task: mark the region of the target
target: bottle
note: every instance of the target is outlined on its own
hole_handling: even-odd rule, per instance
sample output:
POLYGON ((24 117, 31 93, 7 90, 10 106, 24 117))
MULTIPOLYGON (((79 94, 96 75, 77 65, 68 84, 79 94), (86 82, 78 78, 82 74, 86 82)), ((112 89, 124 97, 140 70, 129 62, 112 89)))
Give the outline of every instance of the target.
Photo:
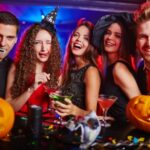
POLYGON ((28 134, 27 132, 28 136, 28 139, 29 141, 32 146, 38 146, 40 142, 41 133, 42 125, 42 108, 39 106, 35 105, 31 105, 29 108, 28 117, 28 132, 27 130, 28 134))

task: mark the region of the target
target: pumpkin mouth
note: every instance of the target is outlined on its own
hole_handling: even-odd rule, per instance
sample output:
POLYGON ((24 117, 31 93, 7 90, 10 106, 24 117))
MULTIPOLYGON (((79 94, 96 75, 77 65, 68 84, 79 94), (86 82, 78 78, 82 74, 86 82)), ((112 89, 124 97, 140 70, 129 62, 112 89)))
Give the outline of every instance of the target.
POLYGON ((142 117, 142 119, 139 113, 138 113, 134 110, 130 108, 130 112, 132 116, 134 116, 136 120, 140 120, 139 121, 148 125, 150 125, 150 117, 149 116, 147 117, 142 117))

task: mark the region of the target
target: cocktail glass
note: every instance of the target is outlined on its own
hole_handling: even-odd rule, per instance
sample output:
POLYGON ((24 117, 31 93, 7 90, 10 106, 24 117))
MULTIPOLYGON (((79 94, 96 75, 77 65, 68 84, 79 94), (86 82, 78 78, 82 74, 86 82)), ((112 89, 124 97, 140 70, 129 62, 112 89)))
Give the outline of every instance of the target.
POLYGON ((108 124, 106 120, 107 114, 107 113, 110 107, 114 104, 117 99, 117 98, 118 97, 109 95, 101 94, 103 95, 99 95, 98 101, 98 105, 101 107, 103 114, 104 127, 110 127, 110 126, 109 122, 108 124))

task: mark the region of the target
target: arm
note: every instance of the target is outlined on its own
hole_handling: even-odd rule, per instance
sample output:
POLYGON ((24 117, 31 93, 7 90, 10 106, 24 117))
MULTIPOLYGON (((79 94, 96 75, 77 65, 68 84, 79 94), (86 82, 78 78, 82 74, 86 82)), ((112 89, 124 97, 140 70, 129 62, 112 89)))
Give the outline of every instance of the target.
POLYGON ((85 99, 86 106, 86 110, 84 110, 80 108, 73 104, 72 103, 70 100, 66 99, 65 100, 67 103, 67 105, 61 103, 57 101, 53 104, 57 106, 56 109, 58 114, 62 116, 70 115, 74 115, 76 116, 81 115, 79 116, 83 115, 83 116, 87 114, 91 111, 93 110, 96 111, 97 106, 97 102, 100 88, 101 82, 100 76, 98 71, 99 70, 94 67, 89 67, 85 74, 85 78, 84 80, 86 88, 85 99))
POLYGON ((26 102, 31 95, 33 91, 33 88, 29 88, 31 89, 26 91, 18 97, 14 99, 12 99, 11 91, 11 87, 12 87, 14 81, 16 68, 15 64, 12 64, 8 73, 7 83, 6 90, 6 100, 11 104, 15 111, 17 111, 21 109, 21 108, 26 102))
POLYGON ((131 73, 128 69, 124 64, 119 62, 120 63, 118 63, 114 66, 113 73, 115 83, 121 88, 129 99, 130 99, 136 96, 141 95, 141 94, 135 79, 131 73))
POLYGON ((28 89, 20 95, 17 97, 13 99, 11 93, 11 88, 13 84, 15 76, 15 73, 16 67, 13 63, 9 71, 7 80, 6 95, 6 100, 11 104, 15 111, 19 111, 23 105, 24 105, 35 90, 39 87, 41 83, 43 83, 50 79, 49 75, 50 77, 50 75, 45 73, 45 72, 38 74, 36 74, 35 79, 35 80, 34 84, 30 87, 28 87, 28 89), (38 84, 39 82, 40 84, 38 84))

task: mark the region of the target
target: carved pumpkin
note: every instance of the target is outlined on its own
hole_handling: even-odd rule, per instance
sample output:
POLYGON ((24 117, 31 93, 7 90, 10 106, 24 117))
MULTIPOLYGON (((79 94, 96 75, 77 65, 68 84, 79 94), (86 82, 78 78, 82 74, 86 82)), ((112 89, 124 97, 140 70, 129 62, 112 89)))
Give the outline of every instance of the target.
POLYGON ((138 128, 144 131, 149 132, 150 132, 150 96, 146 95, 141 95, 139 96, 134 98, 130 100, 127 106, 126 113, 128 118, 130 122, 138 128))
POLYGON ((15 117, 14 111, 10 104, 1 98, 0 99, 0 139, 1 139, 6 136, 9 131, 10 131, 13 126, 15 117))

